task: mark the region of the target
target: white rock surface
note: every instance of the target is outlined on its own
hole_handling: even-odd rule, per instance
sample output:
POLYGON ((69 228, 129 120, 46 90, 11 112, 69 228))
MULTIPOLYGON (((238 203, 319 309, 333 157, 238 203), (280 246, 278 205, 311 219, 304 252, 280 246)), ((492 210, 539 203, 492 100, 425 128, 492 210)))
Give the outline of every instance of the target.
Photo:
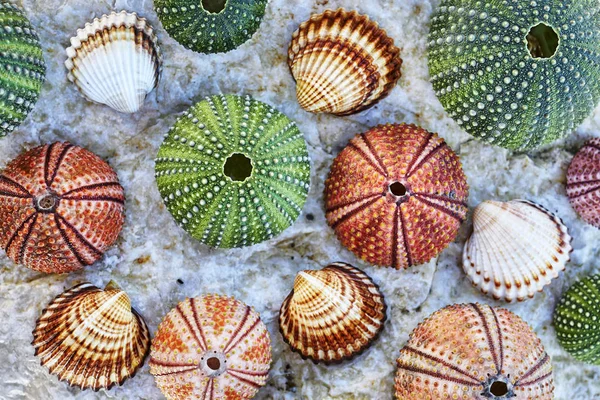
POLYGON ((237 50, 221 55, 201 55, 185 49, 168 36, 157 19, 150 0, 20 0, 41 38, 48 67, 47 80, 37 107, 18 130, 0 141, 0 169, 25 149, 63 139, 85 147, 107 160, 117 171, 128 196, 126 225, 117 243, 99 263, 67 276, 40 274, 14 264, 0 253, 0 399, 163 399, 146 365, 121 387, 97 393, 67 387, 39 365, 30 345, 35 320, 49 301, 65 289, 86 279, 101 287, 113 278, 125 289, 154 332, 163 316, 183 298, 213 292, 232 295, 256 308, 270 329, 273 345, 273 366, 267 386, 260 391, 257 399, 391 399, 396 358, 411 331, 424 317, 447 304, 475 301, 504 306, 481 295, 469 283, 460 265, 462 246, 470 227, 466 223, 457 240, 435 261, 403 272, 366 266, 341 246, 325 222, 322 197, 325 177, 333 158, 353 135, 379 123, 406 121, 439 133, 462 158, 471 189, 469 204, 473 207, 483 200, 523 198, 537 201, 562 217, 574 238, 572 260, 558 280, 532 300, 507 307, 532 325, 554 361, 557 400, 600 398, 600 368, 577 362, 559 347, 552 324, 552 312, 562 292, 579 278, 599 271, 600 231, 586 224, 572 210, 565 195, 565 171, 575 151, 591 136, 600 136, 600 107, 570 138, 537 152, 518 154, 479 143, 463 132, 444 112, 429 83, 425 45, 429 19, 437 0, 271 0, 259 33, 237 50), (297 122, 308 143, 313 166, 312 187, 305 210, 295 225, 274 240, 250 248, 224 251, 210 249, 195 241, 178 227, 163 205, 154 181, 154 159, 164 134, 180 113, 202 97, 220 93, 248 94, 277 107, 297 122), (285 61, 288 42, 294 29, 312 13, 342 6, 368 14, 384 27, 402 49, 403 77, 390 96, 371 110, 346 118, 307 114, 296 104, 294 83, 285 61), (373 347, 352 361, 334 367, 316 366, 291 352, 279 337, 277 312, 299 270, 323 266, 332 261, 347 261, 363 269, 380 284, 389 306, 389 319, 382 335, 373 347), (164 77, 158 89, 150 95, 142 111, 134 115, 121 115, 107 107, 87 102, 66 79, 64 50, 77 29, 94 17, 123 8, 147 18, 157 30, 164 54, 164 77))

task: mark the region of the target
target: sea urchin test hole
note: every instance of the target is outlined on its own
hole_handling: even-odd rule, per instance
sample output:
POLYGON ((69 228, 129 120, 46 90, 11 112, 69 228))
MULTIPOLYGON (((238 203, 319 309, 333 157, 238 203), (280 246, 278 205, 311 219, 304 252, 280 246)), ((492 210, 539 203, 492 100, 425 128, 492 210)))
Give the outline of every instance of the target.
POLYGON ((243 181, 250 177, 253 169, 252 162, 249 158, 242 154, 234 153, 226 160, 224 167, 224 173, 230 178, 234 181, 243 181))
POLYGON ((509 391, 507 383, 506 383, 502 381, 497 381, 493 382, 490 388, 490 393, 495 396, 497 397, 501 397, 506 395, 509 391))
POLYGON ((401 197, 407 194, 407 190, 405 186, 399 182, 393 182, 393 183, 389 185, 389 192, 398 197, 401 197))
POLYGON ((225 355, 221 352, 213 350, 208 350, 201 359, 200 364, 200 368, 206 376, 213 377, 219 376, 224 373, 227 367, 227 363, 225 355))
POLYGON ((559 42, 559 37, 555 30, 551 27, 543 23, 539 23, 539 24, 531 28, 526 38, 527 40, 527 46, 531 56, 534 58, 551 58, 556 52, 559 42))
POLYGON ((217 14, 224 10, 226 6, 227 0, 202 0, 202 7, 208 12, 217 14))
POLYGON ((207 361, 207 366, 211 369, 215 370, 219 370, 221 365, 221 364, 220 360, 216 357, 210 357, 207 361))
POLYGON ((57 204, 57 200, 58 200, 54 195, 50 194, 47 194, 37 198, 36 201, 37 208, 42 211, 53 211, 55 208, 57 204))

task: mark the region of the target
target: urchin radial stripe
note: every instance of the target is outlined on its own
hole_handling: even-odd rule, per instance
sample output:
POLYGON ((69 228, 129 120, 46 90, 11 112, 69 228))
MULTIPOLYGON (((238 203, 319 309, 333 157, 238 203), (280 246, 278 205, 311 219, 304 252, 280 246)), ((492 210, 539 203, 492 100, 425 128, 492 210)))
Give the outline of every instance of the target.
POLYGON ((225 346, 223 351, 226 355, 237 346, 241 340, 245 339, 259 323, 260 319, 257 318, 254 322, 249 328, 244 331, 242 331, 247 321, 251 311, 250 307, 247 307, 244 316, 242 320, 238 326, 235 330, 229 341, 225 346))
POLYGON ((471 305, 476 312, 480 319, 482 323, 484 330, 485 335, 496 369, 497 373, 500 373, 500 363, 493 339, 490 331, 489 326, 484 314, 477 304, 473 303, 471 305))
POLYGON ((585 191, 581 193, 576 194, 572 194, 570 197, 571 199, 575 199, 580 198, 584 196, 588 195, 600 189, 600 185, 599 185, 585 191))
POLYGON ((380 174, 385 177, 387 176, 386 172, 375 162, 366 153, 352 141, 350 141, 349 146, 350 147, 356 151, 372 168, 380 174))
POLYGON ((421 169, 425 163, 431 159, 436 153, 442 149, 448 148, 445 142, 444 141, 440 141, 437 146, 433 148, 430 152, 419 161, 418 164, 413 167, 413 169, 407 172, 406 179, 408 179, 415 173, 421 169))
POLYGON ((335 229, 342 224, 348 220, 352 217, 357 215, 368 208, 373 205, 378 201, 379 201, 385 198, 378 195, 377 197, 360 206, 349 211, 336 219, 336 221, 331 224, 332 228, 335 229))
POLYGON ((378 192, 377 193, 369 194, 353 200, 332 206, 326 209, 326 212, 329 213, 334 212, 338 210, 343 208, 352 206, 364 201, 377 197, 381 197, 382 193, 378 192))
POLYGON ((404 349, 426 359, 439 363, 450 369, 451 369, 460 374, 464 376, 473 380, 475 384, 480 384, 480 379, 479 379, 466 371, 453 365, 446 361, 441 358, 425 353, 408 345, 405 345, 404 349))
POLYGON ((33 196, 20 194, 14 192, 10 192, 2 190, 0 190, 0 196, 11 197, 19 198, 24 199, 31 199, 32 197, 33 196))
POLYGON ((256 388, 261 388, 259 387, 263 386, 253 381, 238 375, 230 370, 228 370, 227 373, 241 382, 244 383, 249 386, 256 388))
POLYGON ((88 263, 83 257, 77 250, 73 244, 72 244, 63 228, 61 226, 61 222, 57 214, 54 214, 55 223, 58 230, 64 242, 68 247, 71 252, 76 258, 81 265, 88 265, 88 263))
POLYGON ((456 383, 472 387, 477 386, 481 386, 481 383, 474 383, 468 380, 464 379, 454 378, 443 375, 440 373, 422 368, 417 367, 406 364, 402 364, 401 362, 398 362, 398 368, 411 372, 429 376, 440 380, 445 381, 452 383, 456 383))
POLYGON ((528 378, 534 374, 541 368, 549 361, 549 355, 546 353, 544 353, 544 356, 528 371, 525 374, 518 378, 516 384, 520 385, 522 381, 526 380, 528 378))
POLYGON ((58 158, 53 169, 53 171, 49 180, 48 187, 50 189, 52 184, 53 184, 59 171, 63 161, 67 154, 74 146, 71 144, 67 144, 63 149, 58 158))
POLYGON ((422 203, 443 213, 451 217, 461 223, 464 221, 463 217, 454 211, 448 208, 436 203, 434 203, 418 195, 414 195, 415 199, 417 199, 422 203))
POLYGON ((85 191, 103 188, 110 187, 120 188, 122 186, 117 182, 102 182, 104 183, 86 185, 70 190, 64 193, 59 193, 62 197, 67 196, 71 196, 75 193, 79 192, 80 191, 85 191))
POLYGON ((538 383, 545 380, 551 376, 552 376, 552 372, 550 372, 532 381, 526 382, 522 382, 518 383, 518 387, 530 386, 538 383))
POLYGON ((423 141, 413 156, 406 170, 407 177, 409 176, 412 171, 412 169, 418 161, 419 160, 419 156, 423 153, 429 144, 434 135, 430 132, 427 132, 427 136, 423 141))
POLYGON ((196 342, 200 348, 204 350, 203 346, 203 342, 198 337, 191 323, 181 306, 180 302, 176 307, 175 309, 185 323, 188 328, 189 331, 193 336, 196 342))
POLYGON ((497 371, 501 374, 504 367, 504 345, 502 336, 502 332, 499 320, 496 312, 494 308, 492 308, 494 307, 490 308, 495 322, 497 333, 499 345, 499 349, 500 355, 499 354, 500 364, 500 369, 497 371))
POLYGON ((63 195, 62 199, 65 200, 91 201, 99 201, 116 203, 122 205, 126 204, 125 203, 124 199, 108 196, 83 196, 75 197, 71 196, 65 197, 63 195))
POLYGON ((37 221, 39 215, 40 214, 36 213, 32 215, 33 217, 33 222, 29 224, 29 225, 23 239, 19 253, 18 257, 19 263, 22 263, 24 258, 26 247, 32 233, 34 225, 38 222, 37 221))
POLYGON ((190 300, 192 312, 196 326, 200 335, 200 337, 202 340, 201 346, 200 346, 202 350, 207 351, 208 349, 207 341, 203 331, 197 311, 196 302, 196 300, 197 299, 193 298, 190 300))
POLYGON ((33 197, 33 195, 24 187, 23 186, 12 179, 4 175, 0 175, 0 181, 3 181, 11 185, 16 187, 29 195, 29 197, 33 197))
POLYGON ((418 192, 414 192, 411 194, 423 197, 427 197, 432 199, 439 200, 457 205, 459 205, 464 207, 468 207, 468 203, 466 201, 462 201, 445 196, 430 193, 418 192))
MULTIPOLYGON (((397 203, 393 223, 394 223, 393 230, 393 236, 391 244, 392 246, 392 267, 397 268, 399 264, 398 261, 398 257, 399 233, 398 224, 402 222, 400 222, 400 207, 397 203)), ((402 247, 406 247, 406 245, 402 247)))
POLYGON ((382 171, 383 171, 383 174, 386 178, 389 174, 388 171, 383 161, 376 150, 374 148, 368 137, 364 134, 366 133, 361 133, 361 137, 367 147, 377 162, 377 163, 382 171))
POLYGON ((102 256, 102 252, 97 248, 74 227, 66 218, 61 215, 57 213, 56 216, 68 229, 72 231, 75 236, 90 250, 98 256, 102 256))
POLYGON ((44 160, 43 173, 44 179, 47 187, 48 189, 51 185, 50 176, 49 174, 50 164, 52 152, 57 143, 53 143, 47 147, 46 150, 44 160))
POLYGON ((397 213, 398 217, 395 224, 400 224, 404 243, 404 248, 406 252, 406 258, 408 266, 412 266, 413 262, 411 252, 409 241, 408 233, 406 229, 406 226, 403 214, 402 205, 399 205, 397 213))

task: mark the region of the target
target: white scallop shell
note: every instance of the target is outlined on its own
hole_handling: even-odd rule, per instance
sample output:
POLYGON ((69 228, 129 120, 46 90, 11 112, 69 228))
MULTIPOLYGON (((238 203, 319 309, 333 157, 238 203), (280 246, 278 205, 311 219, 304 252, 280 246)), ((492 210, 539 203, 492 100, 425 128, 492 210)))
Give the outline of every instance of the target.
POLYGON ((525 200, 514 200, 509 202, 485 201, 475 208, 473 218, 473 232, 465 245, 463 253, 463 268, 471 281, 485 294, 498 300, 502 299, 509 302, 531 298, 561 272, 570 258, 571 240, 566 227, 560 219, 539 205, 525 200))
POLYGON ((79 29, 76 36, 71 39, 71 46, 66 50, 68 57, 65 64, 69 72, 68 79, 73 82, 88 100, 107 105, 122 113, 134 113, 140 109, 147 95, 157 86, 160 75, 161 57, 157 39, 152 28, 145 19, 139 17, 134 13, 120 12, 112 13, 85 25, 84 29, 79 29))

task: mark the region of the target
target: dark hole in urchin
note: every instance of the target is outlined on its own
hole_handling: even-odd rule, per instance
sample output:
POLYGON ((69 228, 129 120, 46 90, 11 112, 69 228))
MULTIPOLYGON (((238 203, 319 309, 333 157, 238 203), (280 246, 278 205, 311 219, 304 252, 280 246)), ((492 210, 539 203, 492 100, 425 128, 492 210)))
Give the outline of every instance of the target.
POLYGON ((559 36, 553 28, 543 23, 540 23, 532 27, 527 35, 527 46, 531 56, 534 58, 551 58, 555 54, 559 44, 559 36))
POLYGON ((215 370, 215 371, 220 369, 221 365, 221 361, 216 357, 212 357, 207 360, 207 365, 210 369, 215 370))
POLYGON ((495 396, 497 397, 501 397, 506 395, 509 391, 507 383, 502 381, 496 381, 494 382, 493 382, 490 388, 490 393, 495 396))
POLYGON ((235 181, 243 181, 250 177, 252 172, 253 168, 251 160, 243 154, 237 153, 233 153, 226 161, 224 167, 224 173, 230 178, 235 181))
POLYGON ((50 194, 47 194, 37 199, 37 206, 40 210, 45 211, 50 211, 54 209, 56 207, 57 199, 56 197, 50 194))
POLYGON ((389 190, 394 196, 401 197, 407 194, 407 189, 402 183, 398 182, 393 182, 393 183, 389 185, 389 190))
POLYGON ((207 12, 214 13, 219 13, 224 10, 226 6, 227 0, 202 0, 202 6, 207 12))

